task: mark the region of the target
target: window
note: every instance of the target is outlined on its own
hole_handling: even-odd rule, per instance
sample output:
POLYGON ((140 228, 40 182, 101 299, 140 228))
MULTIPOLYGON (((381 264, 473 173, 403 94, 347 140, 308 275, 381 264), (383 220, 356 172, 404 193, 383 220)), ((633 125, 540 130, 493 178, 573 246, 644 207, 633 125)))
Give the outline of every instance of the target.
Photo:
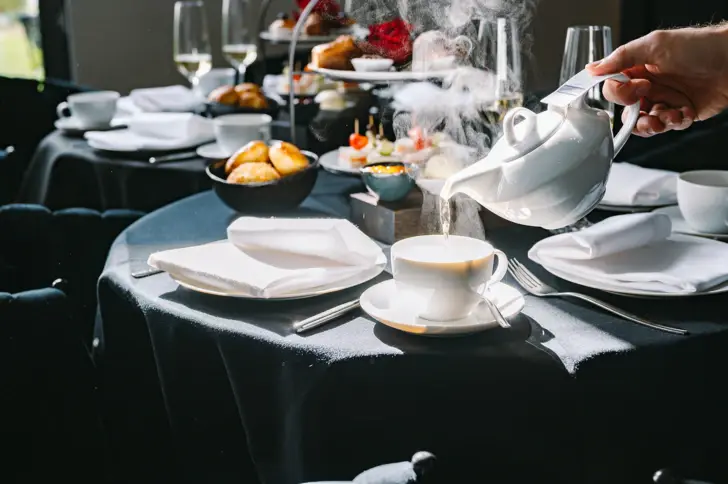
POLYGON ((0 0, 0 75, 4 76, 43 79, 45 75, 41 37, 41 33, 38 0, 0 0))

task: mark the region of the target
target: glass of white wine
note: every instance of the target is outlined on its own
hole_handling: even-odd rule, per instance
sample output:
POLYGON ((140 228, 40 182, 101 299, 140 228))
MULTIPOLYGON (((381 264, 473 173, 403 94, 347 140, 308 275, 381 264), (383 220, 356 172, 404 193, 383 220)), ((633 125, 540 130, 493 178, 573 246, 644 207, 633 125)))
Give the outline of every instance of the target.
POLYGON ((205 9, 203 1, 197 1, 179 1, 175 3, 174 12, 174 61, 180 73, 188 78, 193 87, 197 86, 200 78, 212 69, 212 57, 205 9))
POLYGON ((222 27, 222 36, 223 54, 226 59, 238 71, 237 80, 242 82, 247 68, 257 60, 257 45, 249 27, 246 23, 254 22, 250 13, 250 0, 223 0, 222 27))

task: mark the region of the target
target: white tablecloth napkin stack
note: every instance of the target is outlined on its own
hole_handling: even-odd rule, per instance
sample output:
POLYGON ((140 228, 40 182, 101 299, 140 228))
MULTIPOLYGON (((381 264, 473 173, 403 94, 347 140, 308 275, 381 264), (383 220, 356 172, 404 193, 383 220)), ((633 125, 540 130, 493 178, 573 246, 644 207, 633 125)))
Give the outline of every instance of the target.
POLYGON ((606 190, 602 203, 607 205, 626 206, 646 206, 669 205, 677 203, 677 182, 678 174, 670 171, 644 168, 627 163, 613 163, 607 183, 606 190))
POLYGON ((387 260, 379 246, 348 221, 337 219, 273 219, 242 217, 229 226, 227 240, 204 245, 160 252, 151 255, 148 264, 165 271, 180 281, 226 293, 259 298, 275 298, 296 297, 333 288, 343 287, 362 278, 362 274, 371 273, 372 277, 382 270, 387 260))
POLYGON ((117 116, 130 117, 141 113, 160 112, 192 112, 198 109, 202 106, 204 99, 190 89, 180 85, 173 86, 137 89, 132 91, 129 96, 120 98, 117 104, 117 116))
POLYGON ((665 214, 643 213, 612 217, 579 232, 556 235, 538 242, 529 252, 529 258, 538 263, 556 275, 572 276, 597 283, 601 289, 617 291, 636 290, 664 293, 688 293, 701 292, 728 280, 728 245, 717 241, 688 236, 671 235, 671 221, 665 214))
POLYGON ((115 151, 137 151, 152 150, 159 151, 183 149, 197 146, 211 141, 215 138, 212 120, 190 113, 143 113, 132 117, 128 122, 128 128, 120 130, 99 132, 89 132, 84 135, 93 147, 115 151))

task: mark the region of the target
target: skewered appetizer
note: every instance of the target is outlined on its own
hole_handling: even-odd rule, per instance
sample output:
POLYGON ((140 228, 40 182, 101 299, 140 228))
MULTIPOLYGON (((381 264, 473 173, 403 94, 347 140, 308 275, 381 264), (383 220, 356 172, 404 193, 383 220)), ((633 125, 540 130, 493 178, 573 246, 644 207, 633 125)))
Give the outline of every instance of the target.
POLYGON ((367 163, 367 159, 373 148, 372 144, 367 136, 360 134, 359 127, 359 123, 358 119, 355 119, 355 128, 349 139, 349 147, 341 147, 339 151, 339 161, 342 165, 346 165, 354 167, 361 167, 367 163))

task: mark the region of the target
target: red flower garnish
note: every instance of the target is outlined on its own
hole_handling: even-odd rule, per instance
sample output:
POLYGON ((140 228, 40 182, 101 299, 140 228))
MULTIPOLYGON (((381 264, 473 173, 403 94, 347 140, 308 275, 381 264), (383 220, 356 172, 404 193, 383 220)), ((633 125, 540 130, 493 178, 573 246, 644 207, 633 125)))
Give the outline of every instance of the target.
MULTIPOLYGON (((319 13, 325 18, 331 20, 338 19, 341 12, 341 8, 335 0, 320 0, 318 4, 313 8, 313 13, 319 13)), ((311 0, 296 0, 296 2, 301 11, 309 4, 311 0)), ((300 12, 296 12, 294 17, 298 20, 300 16, 300 12)))
MULTIPOLYGON (((409 25, 405 23, 402 19, 399 18, 392 21, 368 27, 370 32, 367 41, 371 47, 372 53, 391 59, 397 64, 401 64, 407 62, 410 58, 412 54, 412 43, 409 25)), ((370 50, 366 48, 363 50, 370 50)))

